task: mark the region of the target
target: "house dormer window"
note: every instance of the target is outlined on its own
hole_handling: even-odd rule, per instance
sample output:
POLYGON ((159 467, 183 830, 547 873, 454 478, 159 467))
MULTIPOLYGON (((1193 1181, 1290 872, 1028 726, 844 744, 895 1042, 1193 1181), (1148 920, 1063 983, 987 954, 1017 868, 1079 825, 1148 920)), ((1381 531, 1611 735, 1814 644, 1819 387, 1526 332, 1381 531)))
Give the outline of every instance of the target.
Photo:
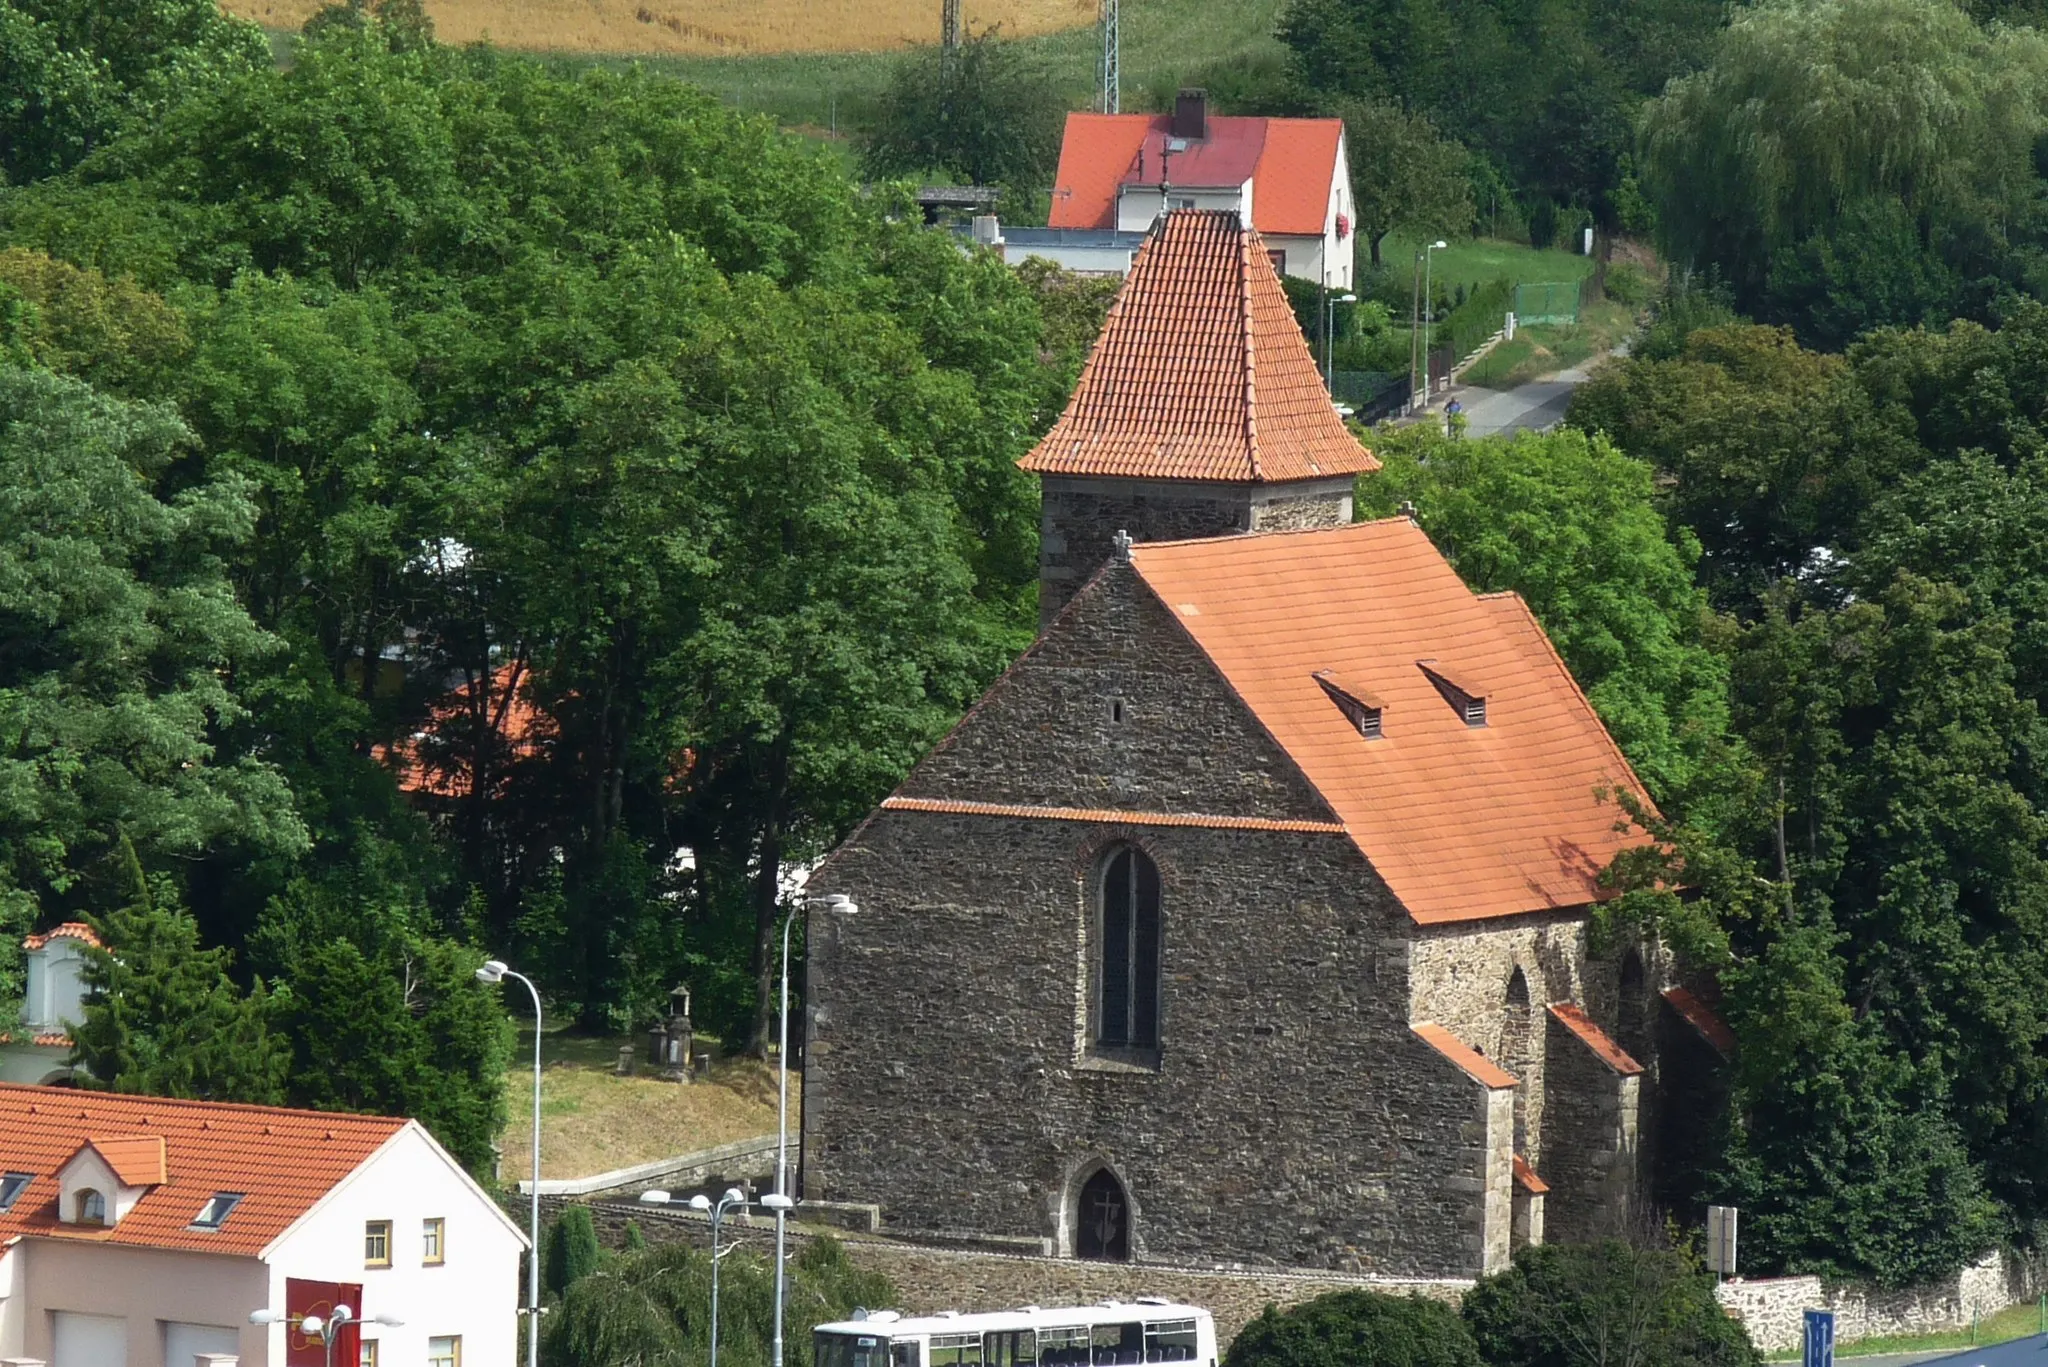
POLYGON ((1417 661, 1418 666, 1445 700, 1468 727, 1484 727, 1488 725, 1487 698, 1486 689, 1462 671, 1454 672, 1440 661, 1426 659, 1417 661))
POLYGON ((1378 695, 1352 681, 1342 681, 1329 671, 1319 671, 1313 677, 1362 737, 1369 740, 1377 740, 1383 736, 1384 703, 1378 695))
POLYGON ((104 1196, 97 1189, 85 1188, 76 1192, 74 1200, 75 1206, 74 1223, 104 1226, 107 1222, 106 1202, 104 1196))
POLYGON ((243 1193, 215 1193, 204 1205, 194 1219, 191 1227, 198 1230, 216 1230, 222 1227, 230 1214, 243 1198, 243 1193))

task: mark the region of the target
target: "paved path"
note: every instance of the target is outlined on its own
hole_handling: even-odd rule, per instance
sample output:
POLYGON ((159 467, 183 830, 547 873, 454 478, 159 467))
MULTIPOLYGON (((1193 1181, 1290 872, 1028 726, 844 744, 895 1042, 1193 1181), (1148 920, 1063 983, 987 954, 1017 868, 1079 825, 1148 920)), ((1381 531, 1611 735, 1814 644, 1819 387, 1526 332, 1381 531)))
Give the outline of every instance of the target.
MULTIPOLYGON (((1974 1348, 1933 1359, 1918 1359, 1945 1367, 2048 1367, 2048 1335, 2036 1335, 1994 1346, 1974 1348)), ((1857 1359, 1858 1365, 1885 1361, 1877 1358, 1857 1359)))
POLYGON ((1467 436, 1474 437, 1497 435, 1522 430, 1546 430, 1561 422, 1574 390, 1588 378, 1591 370, 1610 355, 1626 355, 1625 343, 1608 352, 1572 367, 1505 391, 1470 385, 1457 385, 1431 410, 1441 424, 1441 404, 1454 397, 1460 401, 1467 420, 1467 436))

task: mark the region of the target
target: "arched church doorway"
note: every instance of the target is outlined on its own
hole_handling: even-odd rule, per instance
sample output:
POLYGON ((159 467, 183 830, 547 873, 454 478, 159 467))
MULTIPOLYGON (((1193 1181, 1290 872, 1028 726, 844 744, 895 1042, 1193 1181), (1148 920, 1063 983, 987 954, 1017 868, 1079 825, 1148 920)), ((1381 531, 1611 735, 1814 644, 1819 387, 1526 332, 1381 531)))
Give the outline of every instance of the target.
POLYGON ((1084 1260, 1128 1261, 1130 1241, 1130 1217, 1129 1202, 1122 1184, 1110 1170, 1103 1168, 1095 1172, 1083 1185, 1079 1194, 1075 1228, 1075 1255, 1084 1260))

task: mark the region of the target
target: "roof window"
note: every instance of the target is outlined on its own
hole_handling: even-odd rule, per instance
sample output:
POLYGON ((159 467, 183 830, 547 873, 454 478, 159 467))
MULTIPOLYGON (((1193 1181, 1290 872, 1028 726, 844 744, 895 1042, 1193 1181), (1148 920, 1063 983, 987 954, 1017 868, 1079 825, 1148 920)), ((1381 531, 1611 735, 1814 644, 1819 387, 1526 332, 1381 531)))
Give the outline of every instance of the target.
POLYGON ((1382 739, 1384 703, 1379 696, 1355 683, 1340 680, 1328 670, 1316 672, 1313 677, 1362 737, 1371 740, 1382 739))
POLYGON ((22 1193, 33 1180, 34 1175, 14 1172, 8 1172, 0 1176, 0 1213, 4 1213, 12 1209, 22 1193))
POLYGON ((1435 659, 1423 659, 1416 662, 1439 693, 1469 727, 1485 727, 1488 723, 1486 689, 1462 671, 1455 672, 1435 659))
POLYGON ((192 1222, 191 1228, 203 1230, 218 1230, 243 1198, 243 1193, 215 1193, 205 1204, 192 1222))

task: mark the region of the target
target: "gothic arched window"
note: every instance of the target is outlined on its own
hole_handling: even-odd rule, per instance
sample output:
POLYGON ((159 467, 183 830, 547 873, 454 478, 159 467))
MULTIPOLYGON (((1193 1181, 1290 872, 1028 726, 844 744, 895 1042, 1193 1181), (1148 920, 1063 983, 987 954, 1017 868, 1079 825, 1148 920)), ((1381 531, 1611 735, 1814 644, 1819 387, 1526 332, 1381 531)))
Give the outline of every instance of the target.
POLYGON ((1093 1174, 1081 1189, 1075 1227, 1075 1255, 1082 1259, 1120 1261, 1129 1259, 1129 1202, 1123 1187, 1112 1172, 1105 1168, 1093 1174))
POLYGON ((1098 925, 1096 1043, 1102 1047, 1152 1049, 1159 1046, 1161 951, 1160 881, 1157 867, 1143 851, 1122 846, 1103 865, 1100 887, 1098 925))

